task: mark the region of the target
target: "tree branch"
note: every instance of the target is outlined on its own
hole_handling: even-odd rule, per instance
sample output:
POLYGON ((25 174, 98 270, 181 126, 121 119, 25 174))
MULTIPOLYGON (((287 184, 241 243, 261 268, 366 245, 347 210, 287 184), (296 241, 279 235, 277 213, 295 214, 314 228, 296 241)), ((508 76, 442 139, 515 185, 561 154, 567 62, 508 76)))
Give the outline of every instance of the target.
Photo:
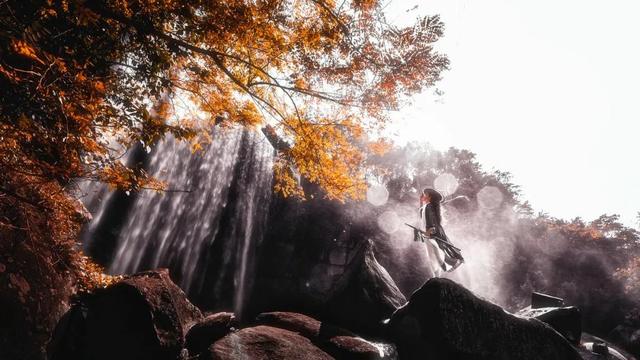
POLYGON ((0 187, 0 193, 10 196, 22 202, 26 203, 35 207, 39 209, 44 210, 50 211, 53 210, 41 204, 34 201, 23 196, 18 194, 14 191, 0 187))

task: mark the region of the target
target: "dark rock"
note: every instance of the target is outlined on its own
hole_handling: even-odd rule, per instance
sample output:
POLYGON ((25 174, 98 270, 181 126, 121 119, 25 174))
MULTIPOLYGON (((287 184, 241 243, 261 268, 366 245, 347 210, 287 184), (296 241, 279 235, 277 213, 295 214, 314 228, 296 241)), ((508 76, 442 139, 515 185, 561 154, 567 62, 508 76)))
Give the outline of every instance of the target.
POLYGON ((620 345, 632 353, 637 357, 640 357, 640 328, 633 324, 629 321, 615 327, 608 336, 609 339, 620 345))
MULTIPOLYGON (((176 360, 185 344, 185 335, 188 329, 193 323, 202 319, 200 311, 187 300, 184 293, 171 281, 167 269, 140 273, 129 277, 111 286, 97 291, 83 300, 86 311, 80 319, 77 307, 70 316, 74 319, 74 327, 83 327, 84 333, 80 343, 66 337, 75 336, 73 331, 63 332, 51 342, 59 344, 73 344, 73 349, 81 349, 81 355, 76 351, 72 352, 78 359, 105 360, 109 359, 130 360, 176 360)), ((50 349, 50 360, 62 359, 67 360, 69 352, 59 347, 50 349)))
POLYGON ((358 337, 346 336, 334 336, 327 341, 329 345, 326 345, 326 351, 332 355, 337 359, 351 359, 374 360, 383 358, 384 354, 382 354, 380 349, 370 342, 358 337))
POLYGON ((280 328, 299 333, 301 335, 310 339, 316 339, 320 337, 320 332, 322 325, 320 321, 302 314, 290 312, 271 312, 259 314, 256 319, 258 324, 266 325, 280 328))
POLYGON ((361 284, 368 298, 384 313, 389 311, 393 312, 406 303, 406 299, 396 285, 394 281, 384 267, 379 264, 375 257, 373 249, 373 244, 369 241, 365 254, 359 278, 361 284))
MULTIPOLYGON (((66 245, 50 238, 41 238, 41 241, 25 241, 20 236, 21 231, 1 228, 0 236, 0 360, 43 360, 46 356, 46 345, 58 321, 69 309, 69 300, 73 291, 73 278, 69 272, 65 262, 52 255, 52 248, 58 247, 55 254, 65 254, 66 245)), ((10 204, 0 201, 0 212, 10 204)), ((46 225, 41 228, 34 227, 35 231, 45 231, 46 225)), ((36 221, 30 217, 28 221, 36 221)))
POLYGON ((209 352, 200 358, 203 359, 230 360, 241 359, 264 360, 293 359, 318 360, 333 359, 330 355, 313 345, 310 340, 294 332, 288 330, 267 326, 259 326, 246 328, 232 333, 217 341, 209 348, 209 352))
POLYGON ((595 343, 591 343, 590 350, 596 354, 605 356, 609 355, 609 349, 606 343, 602 342, 597 342, 595 343))
POLYGON ((262 296, 251 296, 247 309, 248 316, 254 317, 260 313, 283 309, 312 315, 333 324, 367 335, 375 334, 379 329, 379 323, 406 301, 388 272, 376 261, 370 240, 375 232, 368 222, 375 217, 367 206, 355 204, 346 205, 318 198, 304 202, 278 198, 271 204, 269 226, 259 253, 254 292, 262 296))
POLYGON ((82 359, 84 352, 84 345, 86 330, 85 323, 86 309, 80 304, 74 304, 61 318, 55 328, 50 341, 47 346, 48 359, 60 359, 71 360, 82 359))
POLYGON ((394 313, 388 325, 388 337, 398 345, 398 351, 401 359, 464 359, 469 360, 502 359, 579 360, 580 356, 570 343, 549 326, 535 319, 524 319, 505 312, 502 308, 479 298, 463 287, 447 279, 435 278, 430 280, 411 296, 409 303, 394 313))
POLYGON ((327 315, 329 319, 354 330, 373 335, 380 335, 382 320, 389 318, 393 312, 406 303, 406 299, 384 267, 378 263, 374 254, 372 241, 368 241, 364 250, 363 256, 354 273, 354 277, 350 284, 339 294, 331 299, 327 307, 327 315))
POLYGON ((630 359, 621 354, 620 352, 615 349, 611 348, 610 349, 606 343, 597 343, 589 342, 584 344, 579 348, 579 352, 583 360, 628 360, 630 359))
POLYGON ((579 309, 575 307, 552 307, 534 308, 528 307, 521 310, 516 315, 528 318, 534 318, 543 322, 549 325, 561 334, 574 345, 579 345, 582 333, 581 314, 579 309))
POLYGON ((379 328, 379 322, 387 317, 406 301, 388 273, 375 259, 370 239, 378 232, 373 207, 364 203, 352 202, 347 205, 323 198, 322 194, 313 195, 314 191, 306 180, 301 180, 309 201, 301 201, 291 198, 274 197, 269 207, 269 225, 264 234, 264 238, 256 254, 256 275, 252 292, 261 296, 249 296, 245 314, 247 318, 252 318, 261 313, 283 309, 312 315, 339 326, 364 334, 375 333, 379 328))
POLYGON ((583 360, 635 360, 633 355, 618 347, 598 337, 585 333, 583 333, 580 346, 578 348, 583 360))
POLYGON ((332 356, 338 359, 380 359, 383 355, 377 346, 347 330, 321 322, 303 314, 287 312, 273 312, 260 314, 257 318, 258 323, 280 328, 295 332, 307 338, 314 344, 332 356))
POLYGON ((535 308, 556 307, 564 307, 564 301, 562 298, 556 297, 550 295, 537 292, 532 292, 531 299, 531 308, 537 309, 535 308))
POLYGON ((382 232, 373 237, 375 244, 375 254, 378 261, 389 273, 396 283, 401 292, 407 297, 422 286, 425 280, 435 276, 430 263, 427 258, 427 254, 424 247, 425 245, 421 242, 410 241, 412 234, 407 232, 404 233, 408 242, 405 247, 399 248, 390 235, 382 232), (398 261, 401 257, 402 261, 398 261))
POLYGON ((71 206, 73 207, 73 211, 77 222, 82 223, 82 224, 89 223, 93 218, 91 214, 80 200, 76 199, 72 199, 71 202, 71 206))
POLYGON ((192 326, 189 330, 186 336, 186 347, 191 355, 195 355, 206 351, 211 344, 228 334, 237 324, 234 313, 222 312, 220 313, 210 314, 201 321, 192 326))

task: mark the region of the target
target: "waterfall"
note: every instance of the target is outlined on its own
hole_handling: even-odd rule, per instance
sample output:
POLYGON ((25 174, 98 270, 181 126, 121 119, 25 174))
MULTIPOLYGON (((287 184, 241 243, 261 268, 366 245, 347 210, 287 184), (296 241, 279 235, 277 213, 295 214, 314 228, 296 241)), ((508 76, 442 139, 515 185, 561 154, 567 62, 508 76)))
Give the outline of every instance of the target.
MULTIPOLYGON (((170 136, 156 145, 145 166, 149 174, 165 182, 168 188, 166 192, 144 191, 138 194, 130 206, 117 236, 114 254, 109 266, 110 274, 124 274, 162 267, 169 268, 173 278, 198 305, 214 309, 233 308, 239 314, 245 303, 248 289, 250 290, 255 252, 260 243, 265 229, 271 197, 273 148, 261 133, 237 128, 216 128, 212 134, 213 141, 200 151, 192 153, 190 144, 176 141, 170 136)), ((107 200, 95 211, 98 222, 104 207, 108 206, 107 200)), ((98 224, 90 223, 88 229, 97 228, 98 224)))

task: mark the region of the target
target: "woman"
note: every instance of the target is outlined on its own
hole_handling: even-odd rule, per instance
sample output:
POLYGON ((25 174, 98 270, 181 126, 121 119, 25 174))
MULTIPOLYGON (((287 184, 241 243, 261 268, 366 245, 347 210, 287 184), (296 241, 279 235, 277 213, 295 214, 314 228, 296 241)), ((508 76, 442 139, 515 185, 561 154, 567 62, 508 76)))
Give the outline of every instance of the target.
POLYGON ((441 224, 441 204, 443 197, 439 192, 431 188, 424 189, 420 198, 420 209, 422 222, 425 226, 424 230, 429 238, 429 244, 428 251, 431 258, 439 263, 441 268, 445 271, 451 271, 458 267, 463 261, 462 256, 451 243, 446 234, 441 224))
POLYGON ((430 188, 425 188, 422 193, 420 200, 421 210, 421 216, 424 220, 425 230, 430 236, 435 236, 444 240, 448 240, 441 225, 441 213, 440 206, 441 208, 442 195, 434 189, 430 188))

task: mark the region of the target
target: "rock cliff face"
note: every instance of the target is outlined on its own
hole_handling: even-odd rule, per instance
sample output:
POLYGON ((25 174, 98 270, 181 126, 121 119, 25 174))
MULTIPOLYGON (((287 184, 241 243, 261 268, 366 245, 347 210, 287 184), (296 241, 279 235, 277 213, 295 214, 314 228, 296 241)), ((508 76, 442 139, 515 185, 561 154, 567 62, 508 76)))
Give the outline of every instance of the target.
POLYGON ((335 324, 365 333, 374 334, 379 331, 379 324, 407 301, 389 274, 376 260, 373 243, 369 239, 373 234, 362 209, 346 212, 343 204, 323 200, 301 201, 290 199, 278 199, 273 201, 270 213, 279 215, 270 218, 268 231, 260 248, 253 293, 261 296, 252 296, 249 301, 248 314, 250 318, 262 312, 285 310, 307 313, 320 317, 335 324))
MULTIPOLYGON (((174 279, 194 303, 206 311, 233 311, 240 322, 251 319, 261 311, 292 310, 312 314, 362 332, 377 333, 380 322, 407 301, 387 272, 376 260, 370 239, 378 232, 372 207, 366 203, 341 203, 326 200, 320 188, 305 179, 299 179, 307 195, 314 197, 308 201, 271 196, 271 160, 273 149, 264 136, 240 129, 215 128, 212 141, 199 157, 191 157, 189 146, 168 138, 158 144, 149 155, 138 148, 129 160, 176 189, 187 189, 191 191, 165 194, 145 193, 132 197, 116 192, 84 190, 93 195, 85 199, 96 216, 84 230, 85 249, 112 273, 125 274, 161 267, 169 268, 174 279)), ((280 143, 271 139, 275 147, 280 143)))

